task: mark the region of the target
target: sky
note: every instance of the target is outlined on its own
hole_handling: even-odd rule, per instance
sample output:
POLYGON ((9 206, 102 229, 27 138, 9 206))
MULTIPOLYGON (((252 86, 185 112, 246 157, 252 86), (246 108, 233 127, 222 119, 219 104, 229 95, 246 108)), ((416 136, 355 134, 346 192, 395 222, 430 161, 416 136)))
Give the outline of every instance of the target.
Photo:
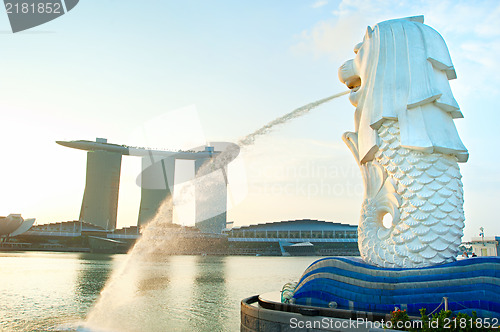
MULTIPOLYGON (((337 69, 344 61, 353 57, 353 46, 361 41, 367 26, 389 19, 424 15, 425 23, 440 32, 447 44, 459 78, 449 83, 465 117, 455 121, 462 140, 470 152, 469 162, 460 165, 464 183, 466 224, 464 241, 478 235, 480 227, 484 227, 486 236, 500 235, 500 223, 496 207, 500 198, 499 157, 496 144, 500 116, 496 106, 500 93, 500 71, 497 63, 500 50, 500 1, 388 1, 379 0, 311 1, 178 1, 84 0, 68 13, 39 27, 13 34, 5 12, 0 12, 0 38, 2 45, 0 68, 0 99, 2 160, 0 164, 0 215, 22 213, 23 217, 36 217, 38 224, 78 219, 85 182, 86 152, 58 146, 54 141, 105 138, 112 143, 172 149, 189 148, 198 142, 219 141, 234 142, 273 120, 301 106, 346 90, 337 78, 337 69)), ((231 174, 229 219, 237 226, 264 222, 307 218, 358 224, 363 192, 361 176, 353 157, 341 139, 342 132, 353 130, 354 108, 345 96, 322 105, 308 114, 279 127, 241 151, 231 174)), ((141 190, 135 183, 140 171, 140 158, 123 157, 118 214, 118 227, 136 225, 141 190)))

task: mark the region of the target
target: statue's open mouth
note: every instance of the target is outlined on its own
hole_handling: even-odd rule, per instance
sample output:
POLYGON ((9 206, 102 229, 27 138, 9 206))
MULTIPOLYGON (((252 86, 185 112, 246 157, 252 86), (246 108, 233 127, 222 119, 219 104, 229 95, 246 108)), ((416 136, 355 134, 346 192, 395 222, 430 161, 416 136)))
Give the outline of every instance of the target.
POLYGON ((352 105, 357 106, 359 101, 357 100, 359 99, 358 94, 358 90, 360 90, 361 86, 361 79, 359 76, 355 75, 346 79, 345 83, 346 85, 351 91, 349 98, 350 101, 352 105))
POLYGON ((348 88, 351 89, 351 92, 357 92, 359 89, 361 85, 361 80, 360 76, 356 73, 356 71, 354 67, 353 60, 349 60, 344 63, 339 69, 339 78, 343 84, 344 82, 348 88))
POLYGON ((350 92, 356 92, 360 89, 361 85, 361 80, 359 76, 355 76, 350 78, 345 82, 345 83, 347 87, 352 91, 350 92))
POLYGON ((348 88, 354 91, 358 91, 360 86, 361 86, 361 79, 360 77, 356 75, 357 76, 352 76, 347 79, 345 83, 345 86, 346 84, 348 88))
POLYGON ((354 65, 353 60, 347 60, 339 69, 339 78, 341 82, 346 84, 346 85, 351 91, 349 98, 351 102, 356 107, 358 102, 357 92, 360 88, 362 83, 360 77, 355 69, 354 65))

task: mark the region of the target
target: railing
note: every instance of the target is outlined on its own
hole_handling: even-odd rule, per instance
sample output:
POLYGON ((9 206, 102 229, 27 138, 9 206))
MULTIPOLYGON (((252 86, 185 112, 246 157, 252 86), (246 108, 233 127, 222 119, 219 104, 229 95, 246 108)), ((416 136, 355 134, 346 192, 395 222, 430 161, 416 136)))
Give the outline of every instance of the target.
POLYGON ((358 238, 243 238, 229 237, 227 241, 234 242, 281 242, 279 241, 288 242, 293 242, 291 243, 300 242, 304 242, 327 243, 356 243, 358 238))

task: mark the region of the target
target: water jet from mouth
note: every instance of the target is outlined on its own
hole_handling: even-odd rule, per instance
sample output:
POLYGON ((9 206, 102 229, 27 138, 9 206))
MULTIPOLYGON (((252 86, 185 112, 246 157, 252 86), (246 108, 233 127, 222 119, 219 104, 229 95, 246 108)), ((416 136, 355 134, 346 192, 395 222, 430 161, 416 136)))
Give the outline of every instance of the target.
MULTIPOLYGON (((113 273, 100 295, 95 305, 88 315, 83 328, 98 331, 130 331, 140 330, 140 322, 146 318, 141 316, 145 311, 140 305, 144 306, 143 286, 151 277, 151 266, 158 262, 165 261, 169 255, 175 254, 175 246, 180 244, 179 237, 184 236, 187 231, 180 227, 174 233, 170 221, 162 216, 172 214, 172 196, 169 196, 161 205, 157 214, 142 230, 141 236, 129 252, 126 260, 120 269, 113 273)), ((201 167, 197 173, 199 176, 203 176, 227 165, 229 160, 234 159, 234 154, 239 154, 239 148, 252 145, 258 137, 268 134, 276 127, 308 113, 315 108, 329 101, 349 93, 351 91, 345 91, 300 107, 270 122, 257 130, 238 140, 237 145, 230 145, 223 152, 201 167)), ((157 275, 153 280, 162 280, 157 275)))

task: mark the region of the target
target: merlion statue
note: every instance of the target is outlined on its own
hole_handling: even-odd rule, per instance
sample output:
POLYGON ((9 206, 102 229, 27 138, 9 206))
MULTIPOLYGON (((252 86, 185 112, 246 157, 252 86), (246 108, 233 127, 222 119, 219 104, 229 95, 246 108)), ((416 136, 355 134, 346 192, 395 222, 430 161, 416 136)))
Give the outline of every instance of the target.
POLYGON ((358 232, 359 250, 365 262, 383 267, 423 267, 454 261, 460 244, 464 226, 463 191, 458 162, 467 162, 468 152, 460 139, 453 120, 463 116, 452 94, 448 80, 455 79, 456 75, 446 44, 438 32, 423 24, 423 16, 381 22, 373 28, 368 27, 363 41, 354 47, 355 58, 344 63, 339 70, 339 79, 351 89, 349 100, 355 107, 355 132, 347 132, 342 137, 354 155, 362 171, 365 187, 365 193, 358 232), (392 215, 392 224, 388 227, 383 226, 383 219, 386 214, 392 215))

